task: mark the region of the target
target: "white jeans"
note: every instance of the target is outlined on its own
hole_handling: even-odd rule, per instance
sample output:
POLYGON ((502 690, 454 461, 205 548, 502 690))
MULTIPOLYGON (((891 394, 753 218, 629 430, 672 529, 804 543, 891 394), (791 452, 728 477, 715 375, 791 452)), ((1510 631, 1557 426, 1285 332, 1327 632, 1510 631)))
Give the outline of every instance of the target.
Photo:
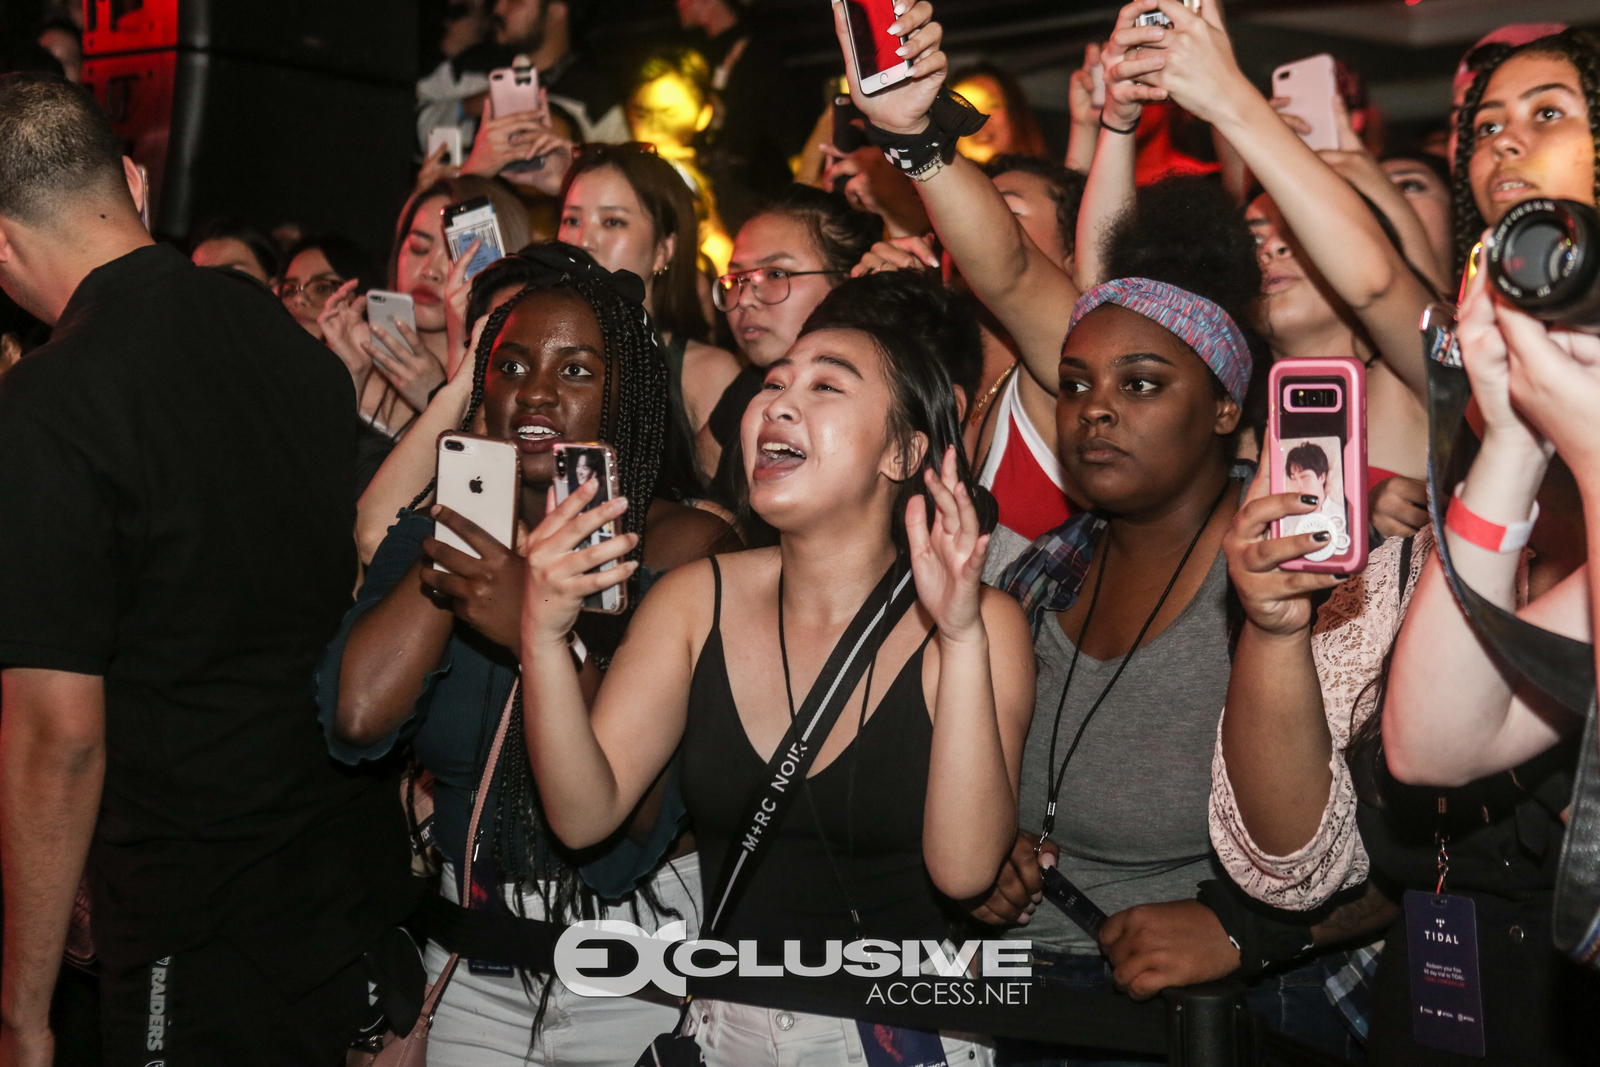
MULTIPOLYGON (((681 1009, 674 999, 648 986, 635 997, 581 997, 555 979, 540 1030, 535 1036, 531 1028, 543 987, 536 976, 531 1000, 518 975, 506 978, 472 975, 463 959, 443 997, 430 1034, 428 1060, 435 1067, 516 1067, 521 1064, 608 1067, 630 1067, 653 1038, 676 1027, 681 1009)), ((698 858, 693 854, 666 863, 649 884, 658 901, 681 914, 691 938, 698 934, 701 897, 698 858)), ((607 907, 600 917, 622 919, 652 931, 672 918, 657 919, 641 904, 637 916, 632 906, 607 907)), ((435 980, 449 957, 444 949, 430 941, 424 957, 430 983, 435 980)), ((446 864, 440 883, 446 899, 457 900, 457 883, 453 869, 446 864)), ((542 918, 542 902, 535 893, 524 896, 525 914, 542 918)))
MULTIPOLYGON (((707 1067, 828 1067, 866 1064, 857 1024, 854 1020, 735 1004, 723 1001, 697 999, 692 1002, 686 1028, 701 1047, 707 1067)), ((993 1046, 969 1039, 971 1035, 940 1034, 948 1067, 992 1067, 995 1061, 993 1046)))

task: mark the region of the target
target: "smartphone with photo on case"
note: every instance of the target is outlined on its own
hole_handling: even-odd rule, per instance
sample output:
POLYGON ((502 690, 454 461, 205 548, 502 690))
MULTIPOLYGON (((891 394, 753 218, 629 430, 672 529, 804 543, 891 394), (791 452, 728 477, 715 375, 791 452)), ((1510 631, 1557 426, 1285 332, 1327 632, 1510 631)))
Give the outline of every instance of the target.
POLYGON ((476 238, 480 243, 467 268, 466 276, 469 281, 486 267, 505 256, 504 244, 495 210, 487 195, 447 206, 442 210, 442 221, 449 257, 453 262, 459 259, 476 238))
MULTIPOLYGON (((513 547, 520 475, 519 454, 516 445, 509 442, 467 433, 446 431, 439 436, 437 443, 438 462, 435 501, 479 526, 487 534, 508 548, 513 547)), ((482 558, 457 533, 441 522, 435 522, 435 538, 475 558, 482 558)))
POLYGON ((1352 357, 1285 359, 1273 365, 1269 377, 1269 412, 1267 442, 1261 461, 1269 464, 1269 486, 1272 494, 1291 492, 1318 498, 1316 510, 1275 521, 1272 536, 1285 537, 1324 531, 1329 536, 1319 549, 1282 565, 1285 570, 1348 575, 1361 571, 1366 566, 1368 547, 1367 467, 1365 366, 1352 357))
MULTIPOLYGON (((621 495, 618 482, 616 452, 611 446, 601 443, 556 442, 553 446, 556 467, 555 490, 558 505, 590 479, 599 479, 599 490, 583 510, 587 511, 621 495)), ((583 599, 583 610, 613 614, 622 612, 627 607, 627 583, 623 582, 583 599)), ((616 521, 612 520, 597 530, 576 547, 575 551, 610 540, 621 532, 616 521)), ((611 570, 619 564, 614 560, 599 566, 598 571, 611 570)))

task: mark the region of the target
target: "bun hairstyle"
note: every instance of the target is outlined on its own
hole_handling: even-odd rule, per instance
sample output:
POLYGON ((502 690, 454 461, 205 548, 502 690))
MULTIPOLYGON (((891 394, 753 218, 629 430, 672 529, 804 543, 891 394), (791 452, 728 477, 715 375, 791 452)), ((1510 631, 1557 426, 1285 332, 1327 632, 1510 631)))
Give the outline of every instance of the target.
POLYGON ((1476 49, 1464 61, 1476 73, 1457 116, 1457 143, 1452 194, 1455 217, 1455 268, 1458 281, 1474 248, 1487 225, 1477 205, 1470 179, 1470 162, 1476 147, 1476 115, 1490 79, 1504 62, 1516 55, 1531 53, 1565 58, 1575 68, 1586 101, 1590 132, 1595 144, 1595 200, 1600 203, 1600 37, 1584 30, 1568 29, 1516 47, 1494 42, 1476 49))
MULTIPOLYGON (((1133 208, 1118 219, 1103 241, 1102 255, 1106 281, 1137 276, 1163 282, 1208 299, 1228 313, 1242 331, 1252 355, 1253 372, 1243 405, 1239 429, 1264 427, 1266 412, 1266 378, 1272 362, 1270 351, 1259 334, 1262 276, 1255 239, 1239 210, 1218 180, 1210 177, 1170 177, 1139 190, 1133 208)), ((1219 398, 1228 394, 1220 379, 1212 374, 1213 390, 1219 398)))
POLYGON ((777 215, 798 221, 805 226, 815 248, 827 269, 846 273, 857 264, 883 235, 883 222, 879 216, 855 209, 842 194, 796 183, 785 187, 751 216, 777 215))
POLYGON ((947 447, 955 447, 957 477, 971 496, 984 532, 992 531, 998 520, 998 508, 990 494, 978 485, 963 446, 960 418, 952 380, 939 348, 945 343, 969 344, 977 340, 977 322, 969 304, 943 296, 943 287, 921 272, 892 270, 847 280, 831 291, 806 320, 799 336, 827 329, 855 330, 873 339, 894 397, 887 423, 888 434, 902 456, 909 456, 917 433, 925 435, 928 444, 917 467, 904 473, 893 505, 891 535, 898 550, 906 552, 908 545, 904 524, 906 504, 917 494, 925 498, 931 524, 936 510, 924 483, 923 471, 940 472, 947 447))

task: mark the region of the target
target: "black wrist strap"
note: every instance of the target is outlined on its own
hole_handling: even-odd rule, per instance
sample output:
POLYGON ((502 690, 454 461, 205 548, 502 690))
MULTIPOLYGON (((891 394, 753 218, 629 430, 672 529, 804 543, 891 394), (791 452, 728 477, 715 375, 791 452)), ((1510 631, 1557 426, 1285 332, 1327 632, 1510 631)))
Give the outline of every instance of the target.
POLYGON ((1200 882, 1196 900, 1215 913, 1224 931, 1239 950, 1241 964, 1236 974, 1243 979, 1254 979, 1267 970, 1294 960, 1314 946, 1310 923, 1279 920, 1262 913, 1263 905, 1247 902, 1242 892, 1231 882, 1209 880, 1200 882))
POLYGON ((917 599, 908 557, 900 556, 881 579, 837 643, 768 764, 739 824, 745 828, 726 853, 714 892, 706 900, 715 903, 703 936, 717 936, 753 873, 773 841, 775 827, 781 823, 800 791, 809 769, 881 643, 917 599))
POLYGON ((1140 123, 1137 119, 1132 126, 1126 129, 1113 126, 1107 123, 1102 112, 1102 114, 1099 119, 1099 124, 1101 128, 1115 134, 1124 135, 1134 134, 1137 130, 1140 123))
POLYGON ((932 165, 935 159, 947 165, 954 160, 958 140, 976 132, 986 124, 988 117, 947 86, 942 86, 929 109, 927 128, 916 134, 895 134, 877 127, 869 120, 863 120, 867 138, 883 150, 886 159, 900 170, 914 174, 932 165))

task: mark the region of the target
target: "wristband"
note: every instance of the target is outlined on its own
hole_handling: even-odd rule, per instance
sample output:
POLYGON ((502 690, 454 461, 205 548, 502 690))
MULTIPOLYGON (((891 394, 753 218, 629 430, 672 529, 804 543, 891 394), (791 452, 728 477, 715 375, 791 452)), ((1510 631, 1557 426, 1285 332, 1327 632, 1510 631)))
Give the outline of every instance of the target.
POLYGON ((1137 131, 1140 121, 1136 120, 1134 126, 1126 129, 1115 127, 1106 122, 1102 113, 1099 119, 1099 124, 1101 128, 1114 134, 1125 135, 1133 134, 1137 131))
POLYGON ((979 131, 988 120, 988 116, 978 111, 965 99, 944 85, 935 98, 927 114, 928 127, 918 134, 895 134, 877 127, 869 120, 864 120, 864 130, 868 139, 882 150, 885 157, 896 169, 918 180, 925 180, 954 161, 958 139, 979 131))
POLYGON ((1520 551, 1528 542, 1540 512, 1536 501, 1527 521, 1504 526, 1489 521, 1471 511, 1460 497, 1462 486, 1458 484, 1448 507, 1445 526, 1471 544, 1501 554, 1520 551))
POLYGON ((1267 970, 1292 961, 1314 946, 1309 920, 1297 913, 1287 913, 1247 899, 1233 883, 1207 879, 1199 883, 1196 900, 1215 914, 1225 933, 1240 953, 1241 964, 1236 974, 1241 978, 1254 979, 1267 970), (1286 922, 1267 916, 1263 911, 1294 917, 1298 921, 1286 922))

